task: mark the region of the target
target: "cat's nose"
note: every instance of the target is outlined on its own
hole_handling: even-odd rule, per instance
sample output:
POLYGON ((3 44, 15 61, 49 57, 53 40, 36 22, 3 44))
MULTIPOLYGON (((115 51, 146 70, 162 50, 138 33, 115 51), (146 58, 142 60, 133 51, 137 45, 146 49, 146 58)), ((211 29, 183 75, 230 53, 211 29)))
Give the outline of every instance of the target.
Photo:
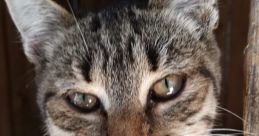
POLYGON ((149 129, 149 125, 146 120, 144 116, 141 114, 122 114, 124 115, 115 116, 117 115, 111 116, 108 120, 108 135, 111 136, 148 136, 149 129))

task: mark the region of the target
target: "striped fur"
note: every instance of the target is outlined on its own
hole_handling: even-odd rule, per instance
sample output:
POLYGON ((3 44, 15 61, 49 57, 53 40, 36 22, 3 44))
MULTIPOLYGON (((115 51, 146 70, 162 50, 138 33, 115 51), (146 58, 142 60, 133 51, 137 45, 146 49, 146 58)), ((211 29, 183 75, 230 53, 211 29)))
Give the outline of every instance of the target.
POLYGON ((26 0, 22 3, 17 0, 6 0, 10 12, 22 36, 26 55, 36 65, 36 80, 38 87, 38 103, 47 127, 47 133, 53 136, 103 136, 107 135, 114 136, 178 136, 195 135, 200 136, 209 135, 208 129, 212 128, 216 115, 217 97, 220 91, 220 74, 219 61, 220 53, 215 41, 213 33, 218 21, 216 1, 196 0, 154 0, 137 2, 137 1, 123 1, 119 4, 96 13, 87 13, 75 23, 72 15, 47 0, 26 0), (149 90, 152 85, 169 74, 187 74, 187 80, 184 88, 179 96, 167 102, 157 103, 150 101, 149 90), (101 101, 101 108, 93 113, 84 114, 70 108, 64 100, 64 93, 70 88, 78 88, 84 92, 96 95, 101 101))

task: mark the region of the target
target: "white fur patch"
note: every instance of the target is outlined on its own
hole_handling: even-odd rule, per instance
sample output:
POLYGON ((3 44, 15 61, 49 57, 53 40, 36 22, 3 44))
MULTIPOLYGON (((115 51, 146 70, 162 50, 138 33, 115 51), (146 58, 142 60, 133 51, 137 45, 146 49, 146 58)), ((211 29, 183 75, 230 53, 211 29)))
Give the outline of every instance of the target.
POLYGON ((47 131, 49 131, 47 133, 52 135, 50 136, 72 136, 76 135, 74 134, 71 132, 70 132, 63 130, 60 128, 56 126, 55 125, 51 119, 49 119, 51 118, 47 119, 46 123, 47 127, 47 131))

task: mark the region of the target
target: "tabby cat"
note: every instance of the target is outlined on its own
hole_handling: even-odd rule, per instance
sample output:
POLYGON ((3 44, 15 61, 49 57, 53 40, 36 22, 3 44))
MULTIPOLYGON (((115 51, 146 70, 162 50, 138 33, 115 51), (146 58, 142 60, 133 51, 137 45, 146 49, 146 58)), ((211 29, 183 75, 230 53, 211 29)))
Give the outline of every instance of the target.
POLYGON ((221 77, 219 63, 220 53, 216 43, 213 31, 217 26, 218 22, 217 0, 120 0, 115 4, 96 13, 87 12, 81 18, 76 18, 72 11, 68 11, 49 0, 5 0, 11 15, 21 35, 23 42, 24 51, 29 61, 35 64, 36 78, 35 78, 38 89, 37 101, 46 126, 46 134, 52 136, 187 136, 202 136, 211 135, 210 131, 214 124, 217 114, 217 97, 220 92, 220 83, 221 77))

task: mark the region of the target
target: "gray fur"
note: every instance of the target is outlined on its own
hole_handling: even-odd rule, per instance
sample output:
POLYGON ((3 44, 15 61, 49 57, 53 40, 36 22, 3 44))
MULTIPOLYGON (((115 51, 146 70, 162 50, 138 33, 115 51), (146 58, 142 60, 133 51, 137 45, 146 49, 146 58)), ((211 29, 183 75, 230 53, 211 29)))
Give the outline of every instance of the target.
POLYGON ((18 0, 6 0, 11 14, 23 38, 26 55, 36 65, 36 80, 38 87, 38 103, 45 121, 48 133, 54 136, 59 135, 94 136, 103 135, 122 136, 140 136, 145 135, 153 136, 170 135, 174 136, 191 135, 209 135, 209 129, 213 126, 213 122, 216 117, 217 96, 219 92, 220 77, 219 59, 220 55, 213 33, 218 21, 216 1, 194 0, 151 0, 146 6, 139 8, 137 3, 130 5, 122 5, 108 8, 98 13, 89 13, 79 20, 79 28, 72 16, 45 0, 38 0, 40 5, 33 0, 25 0, 24 4, 20 7, 18 0), (170 74, 183 74, 187 74, 187 81, 184 90, 180 96, 168 102, 156 104, 149 102, 148 92, 153 83, 170 74), (81 82, 88 87, 93 88, 85 91, 92 91, 102 102, 103 108, 94 113, 84 114, 71 110, 64 101, 63 95, 69 87, 78 87, 81 82), (32 25, 28 24, 28 19, 32 21, 32 25))

